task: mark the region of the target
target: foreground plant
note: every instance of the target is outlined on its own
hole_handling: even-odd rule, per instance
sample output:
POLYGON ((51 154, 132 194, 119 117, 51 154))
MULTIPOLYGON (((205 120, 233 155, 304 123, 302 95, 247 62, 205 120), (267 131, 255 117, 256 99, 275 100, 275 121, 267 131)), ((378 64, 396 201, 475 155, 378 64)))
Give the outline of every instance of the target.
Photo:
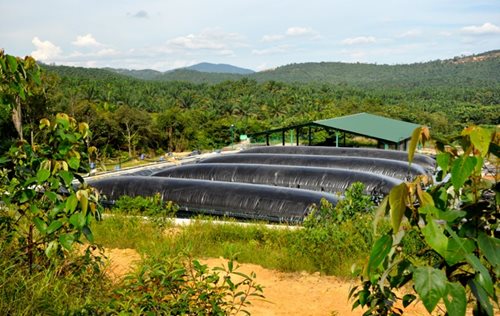
POLYGON ((18 249, 17 259, 27 262, 31 271, 35 264, 43 264, 46 258, 50 259, 65 258, 72 249, 73 243, 80 243, 83 235, 90 244, 94 242, 90 226, 92 219, 100 217, 100 207, 97 192, 86 185, 80 174, 88 172, 87 148, 85 142, 90 134, 87 123, 79 123, 65 114, 58 114, 52 122, 44 118, 40 123, 40 144, 28 144, 24 139, 11 146, 10 150, 0 158, 0 192, 4 205, 0 210, 0 224, 2 228, 4 241, 11 243, 18 249))
MULTIPOLYGON (((439 183, 429 186, 426 177, 419 177, 411 183, 404 183, 393 188, 388 197, 378 210, 378 217, 384 216, 389 210, 393 231, 380 237, 374 242, 369 260, 361 276, 362 286, 354 287, 349 295, 354 301, 353 308, 360 306, 368 308, 363 315, 398 315, 418 297, 409 293, 400 298, 395 291, 410 284, 430 314, 437 308, 449 315, 464 315, 468 306, 472 307, 474 315, 494 315, 494 304, 498 309, 498 280, 500 276, 500 221, 498 184, 485 181, 481 174, 484 163, 488 157, 498 165, 499 143, 499 132, 477 127, 471 127, 464 130, 456 141, 460 146, 438 144, 437 164, 441 169, 437 177, 439 183), (399 229, 404 217, 407 221, 411 231, 417 232, 425 246, 417 253, 410 253, 404 250, 407 231, 399 229)), ((414 133, 409 153, 410 162, 419 140, 425 141, 428 135, 425 129, 419 128, 414 133)))
POLYGON ((255 274, 247 275, 237 271, 238 268, 231 259, 226 266, 211 269, 197 261, 190 258, 177 257, 172 260, 164 259, 149 259, 134 273, 127 276, 122 286, 115 292, 115 296, 107 308, 107 313, 116 314, 124 313, 160 315, 237 315, 241 313, 250 314, 246 309, 251 303, 250 298, 263 298, 262 287, 255 282, 255 274))

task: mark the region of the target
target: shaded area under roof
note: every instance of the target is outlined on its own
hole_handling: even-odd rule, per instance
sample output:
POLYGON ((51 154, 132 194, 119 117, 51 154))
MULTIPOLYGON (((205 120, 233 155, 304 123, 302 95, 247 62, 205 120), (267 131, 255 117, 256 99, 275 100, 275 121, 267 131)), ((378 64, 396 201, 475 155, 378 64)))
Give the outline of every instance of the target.
POLYGON ((420 125, 366 113, 357 113, 359 114, 350 115, 336 118, 314 121, 313 124, 345 132, 369 137, 381 140, 385 140, 394 143, 399 143, 411 138, 412 132, 420 125))

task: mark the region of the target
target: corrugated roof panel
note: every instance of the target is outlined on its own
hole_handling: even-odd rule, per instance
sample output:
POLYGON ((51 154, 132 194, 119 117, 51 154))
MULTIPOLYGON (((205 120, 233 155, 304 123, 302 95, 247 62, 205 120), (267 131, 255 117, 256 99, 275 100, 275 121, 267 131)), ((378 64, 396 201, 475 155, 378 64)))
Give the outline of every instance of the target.
POLYGON ((315 124, 347 132, 396 143, 403 141, 407 139, 411 138, 412 132, 421 125, 416 124, 392 119, 367 113, 359 113, 357 114, 329 119, 314 121, 315 124))

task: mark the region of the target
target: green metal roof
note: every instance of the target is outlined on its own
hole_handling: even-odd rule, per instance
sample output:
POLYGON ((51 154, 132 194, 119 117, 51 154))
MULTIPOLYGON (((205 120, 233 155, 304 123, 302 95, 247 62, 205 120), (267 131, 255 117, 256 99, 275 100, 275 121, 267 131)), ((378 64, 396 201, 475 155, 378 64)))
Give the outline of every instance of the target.
POLYGON ((359 114, 350 115, 336 118, 314 121, 314 124, 334 129, 341 131, 386 141, 397 143, 401 142, 410 138, 414 129, 420 126, 420 125, 397 120, 371 114, 365 113, 357 113, 359 114))

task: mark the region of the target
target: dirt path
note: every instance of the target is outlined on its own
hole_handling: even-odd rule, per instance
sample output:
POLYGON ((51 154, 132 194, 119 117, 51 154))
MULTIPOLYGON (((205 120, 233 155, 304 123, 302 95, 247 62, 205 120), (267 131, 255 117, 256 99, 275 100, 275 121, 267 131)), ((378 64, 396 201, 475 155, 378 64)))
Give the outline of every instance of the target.
MULTIPOLYGON (((304 273, 287 273, 266 269, 260 266, 252 264, 240 264, 238 271, 248 274, 255 271, 257 283, 264 287, 265 300, 253 300, 251 306, 248 310, 254 315, 271 316, 298 315, 308 316, 353 315, 362 315, 362 310, 351 311, 351 304, 347 299, 352 282, 329 276, 322 276, 318 273, 314 274, 304 273)), ((118 279, 133 269, 135 263, 141 259, 140 255, 133 249, 107 249, 106 253, 110 261, 108 272, 113 279, 118 279)), ((201 262, 211 267, 227 265, 227 260, 220 258, 201 259, 201 262)), ((421 305, 405 311, 405 315, 426 315, 425 309, 421 305)))

